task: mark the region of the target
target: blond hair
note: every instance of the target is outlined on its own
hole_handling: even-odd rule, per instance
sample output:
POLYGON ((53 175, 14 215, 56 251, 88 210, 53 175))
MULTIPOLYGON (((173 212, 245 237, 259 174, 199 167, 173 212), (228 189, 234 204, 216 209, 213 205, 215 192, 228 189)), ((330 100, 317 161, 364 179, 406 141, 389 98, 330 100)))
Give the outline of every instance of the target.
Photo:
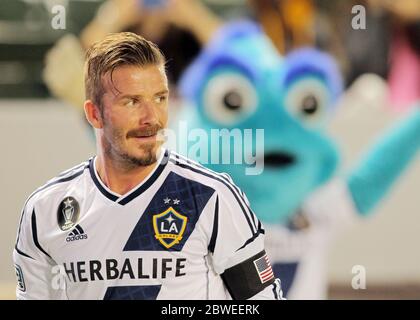
POLYGON ((91 100, 101 108, 101 99, 104 93, 102 78, 106 73, 110 72, 112 83, 112 74, 115 68, 125 65, 136 65, 141 66, 165 64, 165 58, 157 45, 136 34, 129 32, 122 32, 108 35, 102 40, 94 44, 86 53, 85 72, 85 90, 86 98, 91 100))

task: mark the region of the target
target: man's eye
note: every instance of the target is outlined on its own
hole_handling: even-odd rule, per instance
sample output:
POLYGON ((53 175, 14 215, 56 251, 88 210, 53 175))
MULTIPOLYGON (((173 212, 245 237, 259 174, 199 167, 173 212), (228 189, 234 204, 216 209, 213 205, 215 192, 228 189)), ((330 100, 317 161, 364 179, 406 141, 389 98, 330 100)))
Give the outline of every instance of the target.
POLYGON ((126 106, 131 107, 136 105, 138 101, 136 100, 138 99, 131 99, 125 102, 125 104, 126 106))
POLYGON ((159 96, 156 98, 156 102, 158 103, 162 103, 166 101, 167 97, 168 96, 159 96))

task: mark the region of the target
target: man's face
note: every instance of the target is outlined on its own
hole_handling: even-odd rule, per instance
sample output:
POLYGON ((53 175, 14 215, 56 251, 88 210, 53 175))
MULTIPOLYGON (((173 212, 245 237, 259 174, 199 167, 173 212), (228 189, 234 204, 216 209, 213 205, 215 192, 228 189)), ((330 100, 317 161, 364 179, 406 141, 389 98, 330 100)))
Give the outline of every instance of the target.
POLYGON ((112 74, 112 83, 110 72, 103 77, 104 93, 102 100, 102 111, 103 129, 99 139, 107 156, 125 165, 132 166, 145 166, 156 162, 157 153, 163 142, 157 140, 157 134, 159 130, 166 128, 168 117, 168 82, 163 65, 132 66, 128 65, 116 68, 112 74))

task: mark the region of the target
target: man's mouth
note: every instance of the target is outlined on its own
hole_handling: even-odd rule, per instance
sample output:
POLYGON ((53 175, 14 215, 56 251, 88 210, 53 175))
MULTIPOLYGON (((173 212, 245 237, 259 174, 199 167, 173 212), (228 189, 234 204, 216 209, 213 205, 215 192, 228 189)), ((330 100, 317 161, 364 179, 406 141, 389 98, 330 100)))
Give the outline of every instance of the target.
POLYGON ((157 140, 157 134, 155 133, 150 133, 152 134, 147 134, 137 135, 133 137, 137 142, 145 143, 154 142, 157 140))
POLYGON ((156 136, 158 134, 155 132, 150 132, 152 133, 147 133, 136 135, 135 138, 147 138, 156 136))

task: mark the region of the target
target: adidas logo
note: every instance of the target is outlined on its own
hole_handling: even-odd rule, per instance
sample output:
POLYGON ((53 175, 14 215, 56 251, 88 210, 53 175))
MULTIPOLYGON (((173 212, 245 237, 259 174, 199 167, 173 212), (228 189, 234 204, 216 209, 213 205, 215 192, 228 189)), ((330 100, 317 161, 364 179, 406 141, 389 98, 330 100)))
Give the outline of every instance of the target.
POLYGON ((77 225, 68 235, 68 236, 66 239, 67 243, 68 242, 79 240, 83 240, 88 238, 87 234, 84 231, 80 225, 77 225))

